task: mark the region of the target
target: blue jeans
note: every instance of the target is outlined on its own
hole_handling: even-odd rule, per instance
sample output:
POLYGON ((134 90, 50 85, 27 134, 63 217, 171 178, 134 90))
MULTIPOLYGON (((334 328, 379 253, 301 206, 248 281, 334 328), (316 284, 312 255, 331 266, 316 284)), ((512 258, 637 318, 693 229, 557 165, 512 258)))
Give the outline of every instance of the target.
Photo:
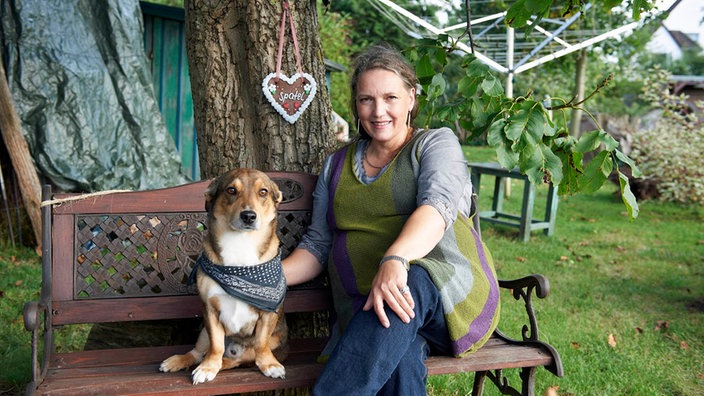
POLYGON ((408 325, 403 323, 394 312, 386 308, 386 312, 391 324, 389 328, 384 328, 380 323, 374 310, 357 312, 334 349, 322 373, 313 389, 313 395, 319 396, 336 395, 401 395, 405 396, 418 395, 426 395, 427 369, 423 363, 429 354, 451 355, 450 341, 444 315, 440 294, 425 270, 417 265, 412 265, 409 274, 408 285, 415 303, 415 316, 408 325))

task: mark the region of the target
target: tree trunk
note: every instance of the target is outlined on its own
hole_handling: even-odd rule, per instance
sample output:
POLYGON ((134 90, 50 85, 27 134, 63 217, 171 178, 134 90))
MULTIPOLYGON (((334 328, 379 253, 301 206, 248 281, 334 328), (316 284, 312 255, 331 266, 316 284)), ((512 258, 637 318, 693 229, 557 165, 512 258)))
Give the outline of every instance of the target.
POLYGON ((35 168, 33 160, 21 129, 21 123, 15 109, 7 82, 4 67, 0 59, 0 129, 14 169, 17 174, 24 205, 32 226, 37 245, 36 251, 41 254, 42 242, 42 227, 40 206, 41 196, 41 184, 35 168))
MULTIPOLYGON (((587 64, 587 49, 582 49, 579 53, 575 69, 575 86, 574 90, 575 102, 578 102, 584 99, 585 93, 586 66, 587 64)), ((572 109, 570 124, 570 135, 577 138, 581 134, 580 127, 581 127, 582 111, 578 109, 572 109)))
MULTIPOLYGON (((258 0, 187 0, 185 5, 186 15, 186 42, 190 73, 201 175, 203 179, 214 177, 231 168, 240 167, 252 167, 267 171, 280 170, 318 173, 326 153, 335 145, 330 103, 326 87, 325 70, 319 31, 315 0, 289 1, 289 12, 293 19, 300 51, 302 71, 313 76, 318 90, 309 106, 293 125, 285 120, 266 99, 262 91, 262 82, 267 75, 276 71, 276 62, 283 5, 282 1, 258 0)), ((284 33, 281 73, 289 77, 298 72, 290 23, 287 17, 284 33)), ((290 334, 305 331, 316 318, 310 316, 302 318, 291 317, 290 334)), ((308 395, 306 388, 272 392, 258 392, 257 395, 308 395)))
MULTIPOLYGON (((289 8, 296 30, 303 72, 308 73, 316 80, 317 92, 311 104, 293 125, 278 114, 262 93, 262 81, 268 74, 276 71, 276 61, 283 4, 279 1, 245 0, 218 1, 214 0, 186 0, 186 39, 202 178, 212 178, 233 167, 254 167, 266 171, 277 170, 318 172, 326 151, 334 145, 334 132, 332 128, 330 104, 325 82, 325 72, 317 18, 315 0, 289 1, 289 8)), ((291 29, 287 17, 283 46, 282 75, 291 76, 297 72, 296 59, 291 29)))

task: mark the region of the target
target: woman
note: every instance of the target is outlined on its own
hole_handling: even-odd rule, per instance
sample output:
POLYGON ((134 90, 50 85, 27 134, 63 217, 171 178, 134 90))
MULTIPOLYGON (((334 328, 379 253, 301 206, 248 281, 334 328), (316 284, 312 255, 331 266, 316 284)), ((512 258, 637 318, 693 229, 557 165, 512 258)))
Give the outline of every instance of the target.
POLYGON ((317 395, 410 395, 425 394, 427 372, 423 361, 430 353, 461 356, 476 350, 489 338, 498 321, 498 286, 491 258, 472 228, 469 220, 471 187, 467 165, 457 138, 450 129, 422 130, 410 126, 417 113, 416 89, 417 77, 398 51, 382 46, 374 46, 357 56, 351 82, 351 91, 359 138, 326 158, 314 194, 313 222, 301 243, 283 263, 288 284, 294 285, 311 279, 328 269, 337 317, 328 349, 329 359, 313 391, 317 395))

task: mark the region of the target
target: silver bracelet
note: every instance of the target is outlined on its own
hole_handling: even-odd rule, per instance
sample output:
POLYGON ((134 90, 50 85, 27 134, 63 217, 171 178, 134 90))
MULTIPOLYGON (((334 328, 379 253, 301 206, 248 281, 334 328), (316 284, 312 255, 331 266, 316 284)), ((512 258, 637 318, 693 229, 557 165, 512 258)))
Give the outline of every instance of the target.
POLYGON ((402 257, 394 255, 388 255, 390 256, 385 256, 380 260, 379 265, 380 265, 387 261, 392 260, 396 260, 402 263, 405 269, 408 271, 410 270, 410 265, 409 260, 406 259, 402 257))

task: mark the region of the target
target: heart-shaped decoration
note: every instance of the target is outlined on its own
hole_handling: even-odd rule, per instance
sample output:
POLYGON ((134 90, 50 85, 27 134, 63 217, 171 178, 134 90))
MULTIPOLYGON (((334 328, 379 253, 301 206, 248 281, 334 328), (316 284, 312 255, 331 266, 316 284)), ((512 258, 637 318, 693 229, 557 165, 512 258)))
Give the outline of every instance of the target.
POLYGON ((277 73, 271 73, 264 78, 262 84, 262 88, 264 95, 278 113, 289 122, 293 124, 307 108, 312 101, 316 93, 317 89, 316 83, 312 76, 307 73, 297 73, 289 78, 282 74, 278 75, 278 82, 276 79, 277 73))

